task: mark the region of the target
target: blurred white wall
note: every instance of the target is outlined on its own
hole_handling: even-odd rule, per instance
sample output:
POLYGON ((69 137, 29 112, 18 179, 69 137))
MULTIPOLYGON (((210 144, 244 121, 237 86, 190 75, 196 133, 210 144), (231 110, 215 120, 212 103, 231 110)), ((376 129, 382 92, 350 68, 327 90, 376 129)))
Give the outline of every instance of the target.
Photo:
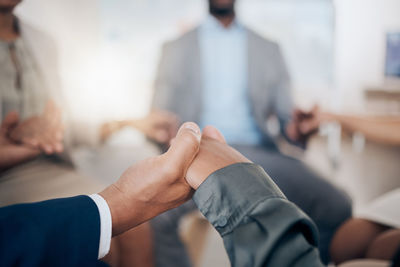
POLYGON ((336 44, 335 61, 336 85, 340 93, 337 98, 338 105, 340 109, 359 112, 364 110, 363 96, 362 91, 369 86, 381 86, 384 82, 384 71, 386 36, 386 31, 400 31, 400 0, 335 0, 336 14, 336 44))
POLYGON ((89 119, 93 118, 96 111, 91 104, 93 99, 98 92, 93 92, 96 88, 92 86, 97 78, 93 76, 92 71, 98 60, 100 35, 99 29, 100 25, 99 12, 97 0, 87 0, 83 1, 77 0, 24 0, 20 6, 16 10, 18 16, 24 21, 29 23, 36 28, 50 35, 57 45, 59 56, 60 77, 62 82, 63 90, 63 94, 66 99, 72 113, 72 118, 89 119))
MULTIPOLYGON (((206 12, 206 0, 56 0, 24 0, 17 12, 21 18, 51 34, 56 41, 60 51, 61 73, 65 94, 73 112, 73 117, 95 120, 141 116, 148 110, 152 93, 151 89, 161 45, 165 40, 173 38, 199 22, 206 12)), ((316 101, 346 110, 362 110, 363 104, 362 91, 365 86, 380 85, 384 79, 385 34, 387 30, 400 30, 400 0, 334 0, 336 17, 334 26, 335 35, 329 36, 329 26, 332 22, 329 11, 329 1, 306 0, 297 8, 292 8, 289 1, 239 0, 239 16, 249 25, 266 36, 283 43, 285 53, 292 66, 299 69, 299 61, 291 61, 296 55, 316 70, 323 68, 320 58, 326 58, 326 67, 332 63, 329 57, 329 43, 324 44, 321 40, 334 43, 335 78, 330 85, 319 78, 304 80, 305 75, 295 73, 295 96, 298 103, 309 105, 316 101), (291 42, 298 47, 305 47, 310 40, 327 50, 313 50, 314 54, 298 53, 296 49, 290 49, 291 42), (312 18, 298 26, 295 16, 308 18, 307 9, 314 9, 312 18), (313 39, 316 35, 323 36, 328 34, 325 38, 313 39), (321 23, 313 23, 313 19, 319 20, 321 23), (320 19, 326 16, 326 22, 320 19)), ((312 71, 306 75, 312 78, 312 71)))
MULTIPOLYGON (((58 44, 61 62, 61 73, 66 97, 74 113, 73 117, 84 119, 99 120, 141 116, 147 112, 152 94, 152 85, 162 43, 176 37, 197 24, 207 12, 207 0, 88 0, 84 1, 72 0, 25 0, 18 10, 20 17, 51 34, 58 44)), ((328 0, 304 0, 300 3, 294 0, 238 0, 238 11, 240 19, 266 37, 281 43, 294 81, 295 95, 298 102, 313 102, 326 98, 326 91, 332 88, 333 20, 332 3, 328 0)))
POLYGON ((154 77, 158 63, 162 44, 167 40, 175 38, 196 24, 205 12, 206 2, 201 0, 98 0, 101 17, 100 27, 101 31, 101 49, 99 57, 100 63, 99 88, 104 88, 106 97, 99 98, 102 107, 106 107, 104 111, 99 112, 103 118, 113 118, 136 117, 145 115, 150 107, 154 77))
POLYGON ((294 99, 297 105, 304 108, 308 108, 316 103, 329 104, 335 92, 333 76, 334 42, 334 7, 332 0, 243 0, 238 2, 238 7, 237 9, 239 17, 252 29, 269 39, 279 43, 288 66, 292 82, 292 91, 294 99))

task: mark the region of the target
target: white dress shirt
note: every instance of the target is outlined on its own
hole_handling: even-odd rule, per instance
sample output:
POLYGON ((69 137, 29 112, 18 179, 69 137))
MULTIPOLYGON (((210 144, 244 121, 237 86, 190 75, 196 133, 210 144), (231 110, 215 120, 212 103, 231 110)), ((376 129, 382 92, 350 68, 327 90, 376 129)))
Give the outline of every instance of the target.
POLYGON ((262 135, 258 128, 252 113, 248 89, 248 36, 245 28, 236 20, 226 29, 214 16, 209 15, 205 22, 200 26, 199 35, 200 52, 202 68, 203 94, 203 103, 200 126, 212 125, 217 127, 224 135, 228 143, 233 144, 251 144, 256 145, 261 143, 262 139, 262 135))
POLYGON ((96 204, 99 211, 100 219, 100 238, 98 255, 98 259, 100 259, 107 255, 109 253, 110 249, 112 234, 112 219, 110 210, 108 205, 104 198, 97 194, 94 194, 89 196, 95 203, 96 204))

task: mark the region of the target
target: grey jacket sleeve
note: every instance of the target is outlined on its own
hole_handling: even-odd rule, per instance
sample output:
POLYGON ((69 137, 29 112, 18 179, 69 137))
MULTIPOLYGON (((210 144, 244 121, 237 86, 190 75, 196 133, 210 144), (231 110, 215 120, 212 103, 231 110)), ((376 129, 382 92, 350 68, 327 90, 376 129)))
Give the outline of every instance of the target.
POLYGON ((288 201, 280 190, 260 166, 248 163, 241 163, 226 167, 213 173, 198 189, 193 198, 197 206, 203 214, 221 235, 232 266, 237 267, 247 266, 251 267, 264 266, 276 267, 295 266, 322 266, 317 247, 317 230, 312 221, 298 208, 292 203, 288 201))
POLYGON ((278 72, 277 75, 277 80, 274 86, 274 98, 272 99, 273 103, 274 110, 280 122, 281 127, 284 131, 287 123, 291 120, 293 108, 293 101, 291 89, 291 82, 289 72, 283 55, 279 46, 276 47, 274 64, 278 72))

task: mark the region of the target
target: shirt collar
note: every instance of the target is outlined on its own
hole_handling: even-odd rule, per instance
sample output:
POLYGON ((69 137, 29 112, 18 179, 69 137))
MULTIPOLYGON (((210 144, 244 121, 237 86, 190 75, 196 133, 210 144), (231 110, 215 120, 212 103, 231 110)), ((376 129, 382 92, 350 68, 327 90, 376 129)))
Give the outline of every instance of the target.
POLYGON ((243 28, 242 24, 239 22, 237 18, 235 18, 231 25, 227 28, 225 28, 221 22, 213 16, 210 13, 205 20, 202 25, 202 29, 207 31, 220 30, 232 31, 233 30, 242 30, 243 28))

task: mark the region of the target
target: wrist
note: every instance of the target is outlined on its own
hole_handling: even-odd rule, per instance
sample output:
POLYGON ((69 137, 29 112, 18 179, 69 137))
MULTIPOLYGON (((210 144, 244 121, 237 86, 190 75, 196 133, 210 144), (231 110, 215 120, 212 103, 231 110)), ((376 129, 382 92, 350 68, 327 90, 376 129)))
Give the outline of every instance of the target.
POLYGON ((287 123, 285 131, 287 136, 290 140, 294 142, 298 141, 300 137, 300 133, 297 126, 294 121, 289 121, 291 122, 287 123))
POLYGON ((128 121, 127 120, 127 124, 132 127, 144 133, 145 126, 144 125, 145 122, 144 119, 132 119, 128 121))
POLYGON ((327 112, 321 112, 320 115, 320 121, 323 122, 331 122, 337 120, 337 115, 333 113, 327 112))
POLYGON ((112 184, 100 193, 99 192, 100 197, 101 195, 107 203, 109 207, 111 215, 112 221, 112 236, 115 236, 120 234, 125 231, 124 228, 122 215, 124 214, 124 210, 126 210, 126 208, 124 208, 125 203, 122 198, 121 193, 115 186, 116 185, 112 184))
POLYGON ((107 203, 109 207, 112 219, 112 237, 117 236, 121 234, 142 223, 140 214, 139 210, 140 211, 146 210, 139 205, 138 201, 133 200, 126 197, 125 193, 118 188, 114 183, 98 194, 103 197, 107 203))

